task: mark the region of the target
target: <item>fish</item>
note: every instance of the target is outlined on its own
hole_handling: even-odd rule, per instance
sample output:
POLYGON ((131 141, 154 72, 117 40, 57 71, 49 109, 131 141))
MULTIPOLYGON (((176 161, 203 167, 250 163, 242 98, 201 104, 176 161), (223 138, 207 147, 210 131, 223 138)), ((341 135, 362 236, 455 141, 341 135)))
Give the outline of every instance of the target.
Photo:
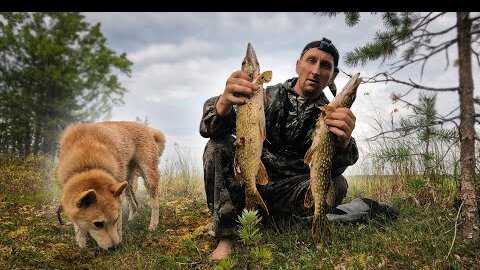
POLYGON ((245 186, 245 208, 249 210, 256 210, 258 205, 263 208, 268 216, 268 209, 258 190, 256 184, 265 185, 269 182, 267 171, 261 160, 263 145, 266 135, 266 128, 264 106, 265 92, 263 88, 263 83, 267 83, 271 81, 272 77, 272 71, 266 71, 260 74, 260 67, 254 49, 249 42, 247 48, 247 52, 242 64, 241 70, 249 76, 255 84, 259 85, 259 90, 254 92, 252 96, 246 100, 246 103, 238 106, 236 112, 236 132, 234 166, 234 171, 235 179, 242 182, 245 186))
POLYGON ((333 98, 329 104, 320 107, 321 111, 316 123, 314 132, 312 134, 312 143, 305 155, 304 161, 310 168, 310 185, 305 195, 304 206, 307 208, 314 206, 314 214, 312 226, 312 236, 314 243, 318 242, 319 235, 324 236, 328 239, 331 235, 332 231, 328 220, 326 217, 326 204, 333 205, 334 194, 331 176, 332 161, 335 151, 336 138, 334 134, 329 131, 327 126, 324 121, 325 116, 329 114, 333 109, 344 107, 350 108, 356 97, 356 93, 359 85, 362 80, 358 72, 349 80, 341 92, 333 98))
POLYGON ((337 89, 336 85, 334 81, 330 81, 332 82, 329 82, 328 86, 333 96, 335 97, 337 93, 337 89))

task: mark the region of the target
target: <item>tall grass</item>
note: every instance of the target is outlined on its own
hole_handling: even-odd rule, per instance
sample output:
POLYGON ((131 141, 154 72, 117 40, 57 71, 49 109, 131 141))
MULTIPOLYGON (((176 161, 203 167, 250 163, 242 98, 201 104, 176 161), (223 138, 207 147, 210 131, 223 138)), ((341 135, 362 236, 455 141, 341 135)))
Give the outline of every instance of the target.
MULTIPOLYGON (((347 176, 349 187, 346 202, 357 197, 367 197, 382 201, 390 202, 400 208, 400 216, 396 222, 374 220, 361 224, 333 224, 333 239, 331 243, 316 247, 312 245, 310 226, 301 222, 278 222, 266 227, 259 227, 263 237, 256 247, 250 250, 239 242, 229 260, 214 263, 207 258, 217 244, 216 240, 206 233, 213 218, 206 206, 201 172, 197 160, 193 160, 189 147, 174 144, 167 148, 160 164, 160 226, 154 231, 147 230, 150 213, 149 207, 141 207, 137 216, 125 224, 122 245, 114 252, 100 251, 94 244, 83 250, 76 246, 72 225, 59 225, 54 216, 58 201, 53 200, 59 196, 57 184, 54 179, 54 163, 51 158, 32 156, 24 160, 0 155, 0 269, 245 269, 250 266, 254 269, 479 269, 480 252, 478 243, 465 244, 458 238, 453 242, 456 229, 456 210, 452 207, 457 181, 449 167, 444 170, 450 172, 435 174, 435 188, 437 192, 437 205, 434 210, 415 203, 425 183, 421 174, 417 170, 419 165, 415 155, 403 157, 402 165, 395 164, 395 159, 383 159, 375 155, 375 149, 382 149, 383 144, 378 144, 367 155, 363 154, 360 161, 369 164, 355 176, 347 176)), ((398 145, 394 141, 387 144, 393 148, 405 142, 399 141, 398 145)), ((140 198, 147 197, 144 189, 139 189, 140 198)))
POLYGON ((189 197, 198 198, 204 194, 203 189, 203 182, 202 178, 203 172, 199 171, 198 161, 194 160, 192 157, 191 151, 189 147, 182 146, 175 142, 171 147, 167 148, 165 153, 160 162, 160 185, 164 195, 166 196, 181 197, 189 197))

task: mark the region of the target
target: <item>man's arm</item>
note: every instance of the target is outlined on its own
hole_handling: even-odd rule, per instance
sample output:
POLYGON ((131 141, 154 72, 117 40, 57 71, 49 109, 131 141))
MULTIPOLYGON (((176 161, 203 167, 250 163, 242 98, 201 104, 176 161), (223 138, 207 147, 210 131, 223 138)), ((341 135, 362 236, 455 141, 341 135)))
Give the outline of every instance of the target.
POLYGON ((209 99, 204 103, 203 113, 200 125, 200 134, 204 137, 208 138, 215 137, 219 137, 228 134, 233 134, 235 129, 235 124, 236 115, 233 108, 234 105, 241 105, 246 103, 246 98, 252 96, 253 92, 259 90, 259 86, 251 82, 251 78, 243 72, 239 70, 232 73, 227 80, 223 94, 209 99))
POLYGON ((359 157, 358 149, 354 138, 351 136, 350 140, 345 149, 339 146, 336 147, 336 152, 333 158, 332 163, 332 170, 331 175, 334 176, 341 175, 347 168, 347 167, 352 165, 356 163, 359 157))
POLYGON ((231 109, 225 116, 221 116, 217 111, 216 106, 220 96, 216 96, 207 100, 204 104, 202 118, 200 124, 200 135, 206 138, 211 138, 220 137, 229 134, 233 134, 235 130, 235 121, 236 117, 235 110, 231 109))

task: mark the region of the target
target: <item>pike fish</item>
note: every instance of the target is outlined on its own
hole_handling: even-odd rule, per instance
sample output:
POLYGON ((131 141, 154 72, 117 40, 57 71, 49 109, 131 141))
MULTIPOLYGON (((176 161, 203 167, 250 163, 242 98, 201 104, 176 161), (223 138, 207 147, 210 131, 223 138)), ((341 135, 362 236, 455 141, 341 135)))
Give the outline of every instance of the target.
POLYGON ((264 102, 265 94, 262 84, 270 81, 272 77, 272 71, 267 71, 260 74, 260 67, 254 50, 250 43, 248 43, 246 56, 243 61, 241 70, 249 76, 255 84, 259 85, 260 89, 247 99, 246 103, 238 106, 236 120, 236 133, 234 166, 235 178, 245 184, 245 191, 246 195, 245 202, 245 207, 250 210, 255 210, 258 204, 263 208, 268 216, 268 209, 257 189, 256 184, 266 185, 269 182, 267 173, 261 159, 263 144, 266 137, 266 132, 264 108, 264 102))
POLYGON ((325 213, 327 203, 331 205, 333 204, 334 195, 331 176, 332 159, 334 155, 336 138, 334 134, 329 131, 327 126, 324 121, 324 117, 330 113, 333 109, 344 107, 350 108, 356 97, 356 92, 362 78, 359 78, 360 73, 356 73, 349 81, 342 90, 328 105, 319 107, 322 111, 317 120, 315 129, 312 135, 312 144, 305 156, 304 161, 310 168, 310 185, 305 197, 304 206, 308 208, 314 206, 314 214, 312 228, 312 233, 313 241, 317 244, 319 234, 328 238, 331 234, 331 229, 325 213))

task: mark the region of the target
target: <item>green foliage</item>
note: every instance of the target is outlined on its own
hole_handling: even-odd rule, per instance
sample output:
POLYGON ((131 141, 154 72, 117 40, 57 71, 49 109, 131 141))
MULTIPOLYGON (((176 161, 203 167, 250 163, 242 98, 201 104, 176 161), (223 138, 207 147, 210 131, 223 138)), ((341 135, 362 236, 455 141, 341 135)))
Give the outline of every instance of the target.
MULTIPOLYGON (((434 51, 440 47, 430 45, 435 37, 439 37, 448 32, 427 30, 432 20, 439 19, 443 13, 437 15, 432 13, 427 15, 422 13, 414 12, 381 12, 379 14, 384 26, 383 29, 377 32, 372 42, 368 42, 364 45, 356 48, 352 51, 346 53, 345 58, 345 64, 349 66, 354 67, 359 65, 363 66, 368 62, 382 58, 382 62, 394 56, 400 50, 401 59, 405 61, 412 61, 417 56, 422 57, 434 51)), ((346 25, 351 26, 356 25, 360 19, 360 13, 356 12, 344 12, 346 25)), ((319 14, 331 17, 339 14, 339 12, 324 12, 319 14)), ((479 23, 472 23, 472 29, 479 28, 479 23)))
POLYGON ((176 182, 182 182, 179 188, 171 190, 177 194, 173 195, 188 196, 196 192, 198 188, 204 189, 198 185, 201 180, 199 169, 200 168, 194 159, 192 159, 191 148, 183 146, 175 142, 171 148, 167 148, 168 154, 164 154, 165 158, 161 163, 163 165, 162 180, 166 181, 165 187, 170 187, 175 186, 176 182))
POLYGON ((236 262, 231 258, 226 258, 228 259, 223 259, 219 261, 217 265, 216 265, 214 269, 217 270, 227 270, 234 269, 235 265, 236 267, 236 262))
POLYGON ((100 24, 92 25, 84 21, 84 16, 78 13, 61 12, 51 13, 10 13, 2 12, 0 16, 0 95, 0 153, 12 153, 22 155, 33 153, 43 153, 54 154, 60 132, 70 123, 84 121, 94 121, 102 117, 109 118, 112 107, 123 104, 123 96, 126 91, 119 82, 117 74, 123 73, 129 76, 132 63, 126 58, 126 54, 117 54, 107 46, 107 41, 100 29, 100 24))
POLYGON ((345 60, 346 65, 350 66, 365 65, 368 61, 372 61, 382 57, 386 60, 388 58, 394 56, 395 48, 392 39, 387 36, 377 33, 377 36, 374 42, 370 42, 366 43, 363 47, 357 47, 351 52, 346 53, 345 60))
MULTIPOLYGON (((360 13, 358 12, 345 12, 345 23, 349 26, 353 26, 359 22, 360 18, 360 13)), ((313 12, 322 15, 328 16, 329 17, 333 17, 337 15, 338 15, 339 12, 313 12)))
MULTIPOLYGON (((76 245, 72 224, 59 225, 55 218, 58 200, 43 200, 41 194, 47 187, 32 182, 52 180, 51 169, 52 160, 48 157, 31 156, 24 160, 0 155, 0 213, 0 269, 200 269, 390 269, 476 269, 480 258, 480 246, 478 242, 464 243, 458 232, 451 254, 447 257, 455 231, 456 210, 451 205, 452 197, 448 197, 438 205, 440 211, 419 207, 406 199, 403 193, 390 191, 397 185, 398 178, 378 175, 373 179, 349 179, 350 189, 362 182, 360 189, 367 197, 378 198, 374 194, 380 194, 381 200, 391 202, 401 209, 399 219, 391 223, 379 223, 375 221, 360 225, 346 225, 334 224, 335 228, 331 243, 319 249, 311 248, 310 227, 300 222, 277 222, 272 226, 262 227, 262 240, 254 246, 236 245, 231 258, 217 263, 207 258, 216 245, 216 240, 205 233, 211 221, 211 216, 200 191, 189 199, 183 196, 161 197, 159 229, 152 231, 147 230, 151 210, 141 205, 138 215, 132 220, 124 223, 122 244, 113 251, 104 251, 92 246, 82 250, 76 245), (370 183, 378 183, 375 187, 368 190, 370 183), (34 187, 33 192, 23 186, 34 187)), ((147 196, 146 190, 139 190, 139 203, 147 196)), ((451 190, 444 195, 452 196, 451 190)))
POLYGON ((349 26, 353 26, 357 24, 360 20, 360 13, 358 12, 345 12, 345 23, 349 26))
POLYGON ((244 209, 241 216, 238 216, 238 220, 240 224, 237 232, 240 238, 241 242, 248 246, 257 244, 262 238, 262 234, 258 226, 262 218, 258 214, 258 210, 252 210, 244 209))
POLYGON ((407 179, 406 186, 407 190, 410 190, 414 192, 418 192, 422 190, 423 189, 425 185, 425 181, 423 177, 419 176, 415 176, 407 179))
POLYGON ((253 261, 261 265, 269 265, 272 261, 272 253, 269 248, 268 248, 264 246, 260 247, 255 247, 252 249, 250 254, 253 261))

